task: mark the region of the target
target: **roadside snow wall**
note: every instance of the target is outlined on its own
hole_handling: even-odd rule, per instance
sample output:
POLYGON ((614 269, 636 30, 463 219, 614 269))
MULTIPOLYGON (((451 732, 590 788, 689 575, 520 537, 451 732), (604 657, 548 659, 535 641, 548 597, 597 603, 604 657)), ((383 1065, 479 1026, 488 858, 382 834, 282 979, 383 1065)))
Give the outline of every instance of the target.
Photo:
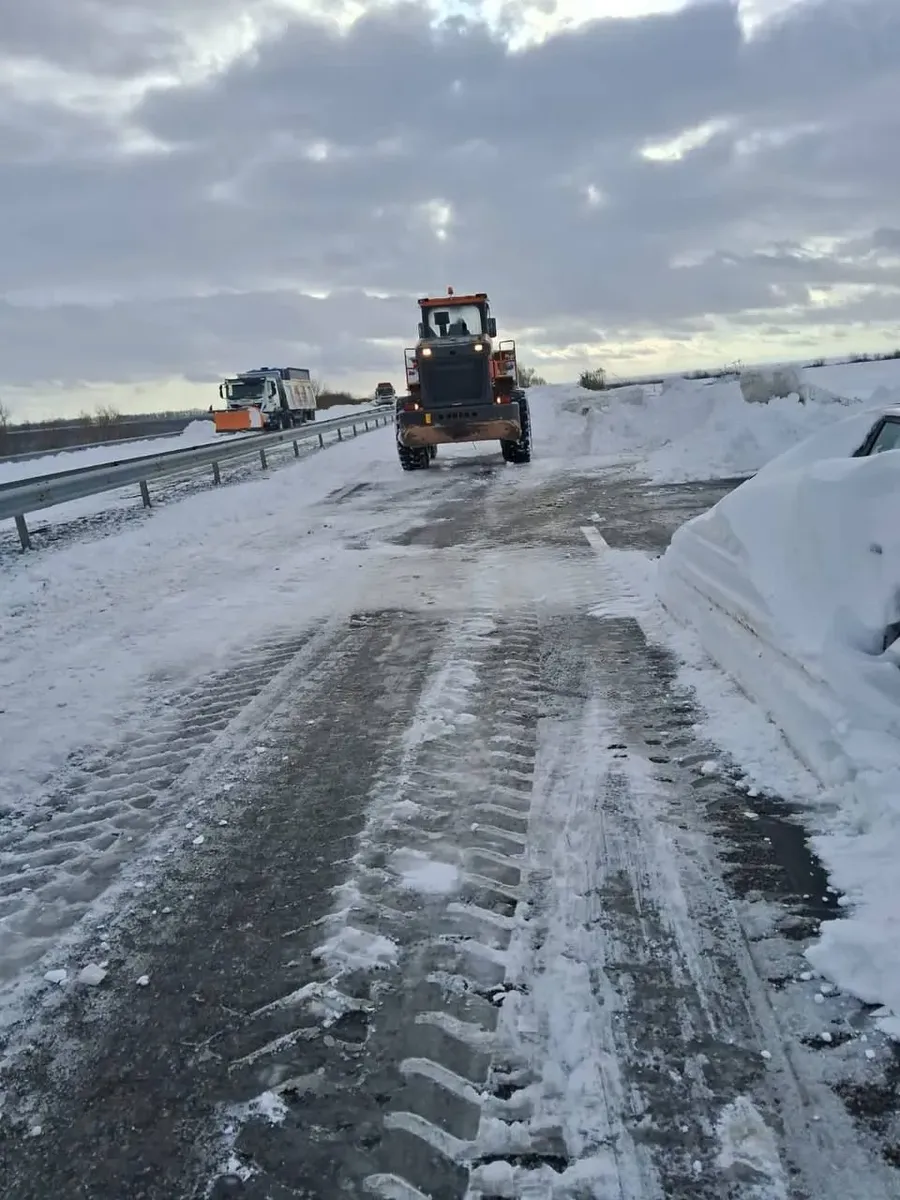
POLYGON ((656 482, 674 482, 750 474, 787 448, 795 445, 824 425, 846 415, 848 401, 819 388, 807 388, 810 402, 801 405, 796 398, 777 397, 766 402, 746 403, 739 381, 696 381, 674 378, 659 386, 636 386, 595 393, 578 387, 552 386, 530 389, 537 455, 574 459, 581 468, 588 457, 600 465, 628 466, 656 482))
POLYGON ((896 520, 896 498, 900 491, 900 451, 863 459, 848 458, 872 419, 871 411, 835 426, 770 465, 707 512, 679 528, 660 564, 660 591, 664 605, 680 622, 694 627, 707 653, 768 713, 823 786, 823 833, 813 844, 848 903, 847 918, 824 923, 819 943, 807 952, 814 965, 847 992, 900 1013, 900 892, 896 884, 900 850, 900 642, 882 653, 884 627, 900 615, 900 532, 896 520))

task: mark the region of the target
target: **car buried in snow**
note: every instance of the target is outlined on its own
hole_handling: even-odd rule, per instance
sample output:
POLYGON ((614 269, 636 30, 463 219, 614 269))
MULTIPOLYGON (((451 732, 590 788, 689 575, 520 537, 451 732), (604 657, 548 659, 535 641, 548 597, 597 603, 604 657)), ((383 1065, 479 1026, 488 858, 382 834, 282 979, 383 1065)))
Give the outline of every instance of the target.
POLYGON ((853 453, 853 457, 866 457, 892 450, 900 449, 900 406, 884 409, 874 421, 863 440, 853 453))

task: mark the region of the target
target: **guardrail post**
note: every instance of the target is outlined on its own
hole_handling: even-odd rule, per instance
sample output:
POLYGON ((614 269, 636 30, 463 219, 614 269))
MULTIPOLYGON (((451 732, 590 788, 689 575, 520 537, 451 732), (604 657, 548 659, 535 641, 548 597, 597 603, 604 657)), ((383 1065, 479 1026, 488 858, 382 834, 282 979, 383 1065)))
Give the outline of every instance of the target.
POLYGON ((292 444, 293 444, 293 450, 295 458, 299 458, 299 444, 297 440, 294 440, 292 444))
POLYGON ((220 470, 218 462, 213 461, 212 465, 214 485, 218 485, 221 483, 221 479, 220 470))
POLYGON ((365 421, 364 422, 364 427, 365 431, 369 431, 369 425, 367 420, 365 421))
POLYGON ((354 437, 358 436, 358 432, 357 425, 354 423, 352 426, 353 433, 354 437))
POLYGON ((337 430, 338 440, 343 442, 342 431, 339 427, 337 430))
POLYGON ((324 438, 321 432, 318 435, 318 440, 320 448, 324 448, 324 438))
POLYGON ((22 515, 16 515, 14 519, 22 550, 25 551, 32 549, 30 537, 25 517, 22 515))
POLYGON ((151 508, 151 503, 149 489, 146 481, 140 481, 139 485, 143 506, 146 508, 151 508))
POLYGON ((259 455, 262 469, 264 470, 267 469, 267 460, 265 450, 262 446, 259 451, 259 455))

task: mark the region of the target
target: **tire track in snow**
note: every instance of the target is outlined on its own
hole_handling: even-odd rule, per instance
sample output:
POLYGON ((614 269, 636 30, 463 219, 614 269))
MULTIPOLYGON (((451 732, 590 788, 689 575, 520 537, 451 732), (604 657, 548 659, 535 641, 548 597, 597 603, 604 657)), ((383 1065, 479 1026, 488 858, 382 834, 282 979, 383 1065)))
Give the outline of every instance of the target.
MULTIPOLYGON (((433 674, 406 736, 400 762, 373 792, 370 811, 347 882, 338 892, 336 909, 322 925, 318 958, 329 974, 309 991, 305 984, 277 1002, 292 1011, 296 1028, 323 1020, 335 1050, 323 1063, 315 1088, 315 1130, 302 1125, 310 1101, 277 1083, 276 1093, 287 1098, 291 1131, 257 1121, 232 1131, 228 1161, 242 1165, 243 1184, 234 1170, 214 1183, 210 1195, 300 1195, 304 1186, 333 1194, 384 1197, 462 1197, 479 1150, 482 1097, 494 1052, 498 1004, 506 994, 507 951, 518 897, 530 802, 534 726, 538 709, 538 632, 533 614, 498 618, 490 605, 476 605, 475 612, 458 620, 433 665, 433 674)), ((287 1056, 297 1072, 297 1046, 270 1039, 249 1052, 268 1078, 279 1074, 287 1056)))
MULTIPOLYGON (((367 1002, 349 981, 346 1005, 329 984, 333 971, 312 953, 321 943, 332 889, 347 878, 373 778, 397 776, 396 746, 419 696, 433 638, 440 644, 444 622, 420 614, 387 610, 361 614, 323 643, 313 662, 303 655, 291 685, 257 728, 271 753, 254 757, 234 793, 210 797, 212 816, 226 815, 230 822, 199 850, 167 861, 162 879, 106 930, 112 946, 109 978, 97 990, 74 988, 55 993, 59 1008, 25 1061, 2 1077, 6 1094, 0 1131, 0 1158, 16 1166, 3 1200, 34 1200, 35 1195, 90 1196, 91 1200, 117 1200, 139 1189, 146 1200, 197 1199, 206 1192, 209 1163, 224 1153, 247 1195, 291 1195, 271 1175, 249 1178, 232 1145, 240 1129, 253 1159, 267 1166, 267 1145, 257 1124, 282 1118, 287 1136, 271 1152, 291 1145, 291 1121, 314 1125, 332 1113, 348 1145, 346 1111, 357 1090, 353 1077, 337 1111, 323 1071, 330 1059, 350 1060, 366 1033, 367 1002), (27 1136, 31 1121, 44 1127, 40 1139, 27 1136), (147 987, 134 986, 142 973, 150 978, 147 987)), ((305 1157, 291 1163, 287 1178, 307 1176, 328 1194, 328 1138, 298 1143, 305 1157)))
MULTIPOLYGON (((699 815, 705 830, 715 837, 723 884, 738 898, 738 917, 747 948, 749 977, 764 994, 787 1049, 785 1067, 799 1081, 810 1080, 848 1145, 854 1140, 845 1118, 849 1115, 883 1161, 895 1170, 900 1162, 897 1080, 900 1075, 900 1054, 873 1019, 871 1008, 817 980, 802 952, 818 935, 820 921, 841 918, 843 901, 829 884, 827 873, 807 843, 810 813, 803 805, 773 791, 760 793, 731 761, 704 738, 701 744, 691 727, 705 719, 689 683, 683 683, 668 648, 668 616, 631 585, 631 567, 620 573, 621 558, 601 538, 597 553, 605 554, 601 605, 596 614, 637 616, 649 646, 630 641, 624 656, 633 658, 632 672, 642 672, 649 661, 671 717, 664 738, 645 726, 646 697, 626 687, 618 710, 631 744, 640 744, 660 780, 674 785, 683 799, 679 819, 685 827, 695 827, 699 815), (841 1099, 846 1111, 835 1110, 832 1096, 822 1098, 822 1083, 841 1099)), ((752 702, 734 695, 729 705, 739 722, 742 708, 760 720, 752 702)), ((795 777, 798 761, 783 747, 785 777, 795 777)), ((726 677, 707 664, 714 675, 703 684, 734 689, 726 677)), ((855 1144, 848 1156, 865 1172, 867 1165, 855 1144)), ((585 537, 594 545, 597 531, 586 528, 585 537)), ((873 1194, 886 1185, 880 1175, 873 1194)))
POLYGON ((555 622, 548 631, 548 694, 557 698, 540 730, 529 858, 530 914, 513 937, 511 952, 523 979, 534 977, 533 990, 503 1008, 500 1029, 531 1063, 533 1080, 512 1100, 529 1126, 559 1125, 571 1162, 558 1180, 520 1169, 491 1177, 473 1197, 519 1196, 539 1182, 550 1196, 737 1200, 894 1195, 894 1181, 864 1151, 828 1090, 797 1068, 756 971, 709 839, 698 831, 690 785, 659 778, 669 767, 651 762, 659 736, 687 737, 693 714, 675 708, 633 619, 574 619, 555 622))
MULTIPOLYGON (((8 808, 0 822, 0 985, 10 1003, 3 1019, 14 1020, 35 983, 33 969, 58 965, 84 917, 96 923, 127 886, 135 868, 148 873, 140 857, 180 812, 189 825, 204 816, 195 796, 209 774, 253 739, 256 723, 295 682, 298 659, 319 644, 313 630, 241 652, 231 666, 147 706, 141 720, 119 744, 104 750, 86 748, 72 756, 64 777, 52 780, 37 805, 8 808)), ((155 863, 173 847, 158 844, 155 863)), ((223 777, 223 789, 234 786, 223 777)))

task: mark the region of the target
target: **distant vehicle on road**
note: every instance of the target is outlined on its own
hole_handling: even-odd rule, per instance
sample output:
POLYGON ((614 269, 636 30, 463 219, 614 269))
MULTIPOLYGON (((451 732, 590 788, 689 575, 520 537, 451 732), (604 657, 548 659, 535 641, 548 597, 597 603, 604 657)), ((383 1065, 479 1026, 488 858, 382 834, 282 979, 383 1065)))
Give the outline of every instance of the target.
POLYGON ((374 394, 374 401, 377 406, 389 406, 394 404, 396 399, 396 392, 392 383, 388 382, 379 382, 376 386, 374 394))
POLYGON ((229 432, 254 429, 285 429, 316 419, 317 399, 308 369, 291 367, 263 367, 241 373, 224 381, 219 387, 219 396, 226 401, 226 408, 214 410, 214 421, 217 432, 229 432))

